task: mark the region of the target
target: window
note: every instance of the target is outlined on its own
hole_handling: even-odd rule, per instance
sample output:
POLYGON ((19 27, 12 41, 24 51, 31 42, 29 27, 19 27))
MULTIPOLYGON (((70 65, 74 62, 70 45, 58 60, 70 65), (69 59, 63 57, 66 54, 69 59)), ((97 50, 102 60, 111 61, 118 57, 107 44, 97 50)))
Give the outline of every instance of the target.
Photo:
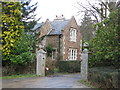
POLYGON ((52 60, 55 60, 56 58, 57 53, 57 49, 54 49, 52 52, 52 60))
POLYGON ((77 60, 77 49, 69 49, 69 60, 77 60))
POLYGON ((72 41, 76 42, 76 29, 72 28, 70 30, 70 41, 72 41))

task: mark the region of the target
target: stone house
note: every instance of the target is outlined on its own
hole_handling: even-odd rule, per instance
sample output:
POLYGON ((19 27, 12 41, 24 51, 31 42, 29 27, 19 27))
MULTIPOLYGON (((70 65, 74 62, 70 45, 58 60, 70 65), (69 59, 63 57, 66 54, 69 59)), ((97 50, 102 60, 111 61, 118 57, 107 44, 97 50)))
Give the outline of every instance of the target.
POLYGON ((54 18, 54 21, 49 21, 48 18, 45 22, 39 23, 32 29, 35 30, 36 30, 38 41, 41 41, 37 43, 37 46, 40 46, 35 50, 39 50, 41 48, 45 50, 46 52, 47 50, 47 54, 50 53, 47 57, 47 60, 63 60, 67 61, 72 60, 80 60, 82 44, 82 37, 80 33, 79 26, 78 26, 76 21, 73 15, 71 19, 68 19, 66 20, 63 15, 59 17, 57 15, 55 20, 54 18), (51 50, 49 53, 47 49, 51 49, 51 50))

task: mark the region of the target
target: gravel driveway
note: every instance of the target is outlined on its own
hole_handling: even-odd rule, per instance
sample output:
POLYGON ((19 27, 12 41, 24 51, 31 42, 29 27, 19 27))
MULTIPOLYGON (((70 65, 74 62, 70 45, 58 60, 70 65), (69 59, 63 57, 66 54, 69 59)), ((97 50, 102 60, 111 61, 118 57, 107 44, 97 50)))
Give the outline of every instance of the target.
POLYGON ((88 87, 78 82, 80 79, 80 74, 68 74, 64 75, 60 74, 62 75, 56 75, 45 77, 41 77, 25 78, 9 79, 3 79, 2 84, 3 88, 88 88, 88 87))

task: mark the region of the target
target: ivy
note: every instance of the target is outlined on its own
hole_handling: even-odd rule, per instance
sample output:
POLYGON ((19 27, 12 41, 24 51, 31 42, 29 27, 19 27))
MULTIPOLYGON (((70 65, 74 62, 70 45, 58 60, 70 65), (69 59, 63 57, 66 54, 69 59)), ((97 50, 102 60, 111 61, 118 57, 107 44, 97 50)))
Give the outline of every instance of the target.
POLYGON ((46 47, 47 52, 47 56, 51 56, 50 57, 52 56, 52 51, 54 51, 55 50, 51 44, 47 44, 49 45, 46 47))
MULTIPOLYGON (((15 46, 15 42, 18 40, 21 35, 22 31, 23 33, 24 28, 23 23, 21 21, 22 18, 21 13, 21 4, 18 2, 2 2, 2 24, 4 25, 1 25, 2 29, 2 40, 1 38, 2 46, 2 52, 3 56, 7 57, 8 56, 11 54, 11 49, 15 46)), ((4 58, 3 58, 4 60, 6 59, 4 58)))

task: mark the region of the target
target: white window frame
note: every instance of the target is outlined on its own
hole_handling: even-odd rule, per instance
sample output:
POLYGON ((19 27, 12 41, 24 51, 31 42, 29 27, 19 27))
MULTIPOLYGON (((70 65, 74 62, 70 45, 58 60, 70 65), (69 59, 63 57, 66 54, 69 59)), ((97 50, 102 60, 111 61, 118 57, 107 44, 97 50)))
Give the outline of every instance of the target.
POLYGON ((56 50, 54 51, 52 51, 52 60, 55 60, 57 55, 57 48, 53 48, 56 50))
POLYGON ((77 37, 76 33, 76 29, 72 28, 70 28, 70 41, 76 42, 76 35, 77 37))
POLYGON ((69 60, 77 60, 77 49, 69 49, 69 57, 68 55, 69 60))

